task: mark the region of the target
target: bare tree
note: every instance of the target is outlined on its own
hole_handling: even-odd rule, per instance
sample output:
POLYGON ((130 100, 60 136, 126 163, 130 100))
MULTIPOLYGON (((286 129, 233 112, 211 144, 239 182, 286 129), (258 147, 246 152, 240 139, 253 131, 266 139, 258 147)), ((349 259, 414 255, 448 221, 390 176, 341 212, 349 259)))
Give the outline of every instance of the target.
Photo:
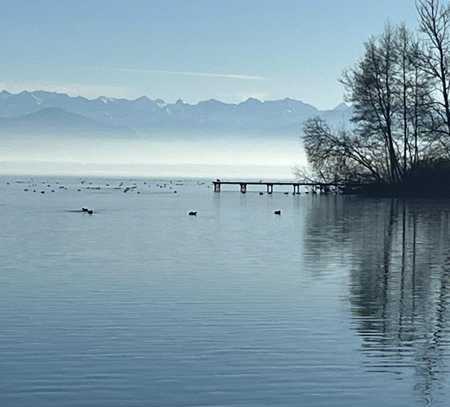
POLYGON ((435 116, 433 108, 434 104, 433 95, 433 79, 428 73, 421 69, 421 55, 423 55, 422 44, 415 39, 411 45, 410 51, 411 67, 412 71, 411 76, 410 103, 409 116, 411 130, 409 144, 408 144, 410 159, 409 167, 413 167, 418 163, 419 159, 423 157, 424 142, 426 138, 430 138, 429 135, 433 138, 434 121, 435 116))
POLYGON ((401 177, 401 167, 398 159, 399 154, 397 146, 395 124, 399 107, 395 89, 398 70, 398 59, 396 33, 392 26, 387 25, 383 35, 377 38, 371 38, 365 45, 365 52, 361 61, 353 68, 345 72, 341 81, 346 89, 346 100, 352 103, 354 110, 353 122, 357 125, 356 131, 361 139, 382 141, 385 149, 384 154, 390 182, 398 182, 401 177))
POLYGON ((396 27, 388 24, 380 36, 370 38, 365 44, 364 53, 358 63, 344 73, 341 82, 344 86, 346 99, 353 107, 352 130, 333 130, 321 119, 311 119, 304 124, 304 144, 309 161, 319 178, 328 181, 355 181, 405 185, 413 179, 429 184, 431 178, 442 178, 439 174, 448 174, 450 156, 450 8, 439 0, 416 0, 421 35, 410 31, 403 25, 396 27))
POLYGON ((399 28, 398 37, 399 60, 400 66, 400 82, 399 80, 400 88, 401 108, 403 135, 403 174, 406 173, 407 165, 407 157, 409 140, 408 117, 408 99, 409 89, 411 85, 409 78, 411 60, 410 49, 411 45, 410 43, 411 37, 405 25, 401 25, 399 28))
POLYGON ((329 127, 325 121, 319 118, 313 118, 306 121, 303 128, 304 134, 303 140, 308 159, 316 174, 322 182, 358 182, 370 180, 377 182, 381 182, 383 178, 382 172, 385 170, 382 159, 381 162, 377 153, 379 146, 372 144, 364 144, 362 140, 349 131, 344 129, 334 131, 329 127))
POLYGON ((346 71, 341 79, 346 91, 346 100, 352 104, 354 129, 333 131, 322 121, 316 119, 306 122, 304 129, 304 143, 309 160, 318 175, 322 178, 349 178, 395 184, 401 182, 409 170, 435 146, 432 124, 436 121, 436 115, 429 112, 433 102, 433 78, 421 69, 422 48, 416 36, 403 25, 395 27, 388 24, 380 37, 372 37, 365 45, 364 55, 354 67, 346 71))
POLYGON ((443 126, 433 130, 438 133, 444 133, 447 139, 450 139, 450 101, 449 97, 450 91, 449 61, 450 47, 450 13, 449 6, 443 4, 441 0, 417 0, 416 4, 421 33, 424 35, 424 47, 420 57, 422 69, 436 80, 437 86, 437 90, 440 95, 440 100, 436 102, 435 114, 441 119, 443 126))
POLYGON ((421 57, 423 50, 422 46, 416 35, 402 23, 397 29, 397 58, 398 72, 394 79, 396 96, 399 100, 395 101, 399 106, 397 113, 398 119, 396 132, 401 133, 401 137, 397 137, 397 143, 401 146, 402 162, 402 176, 406 173, 408 169, 414 166, 423 155, 423 151, 425 136, 430 140, 430 135, 433 131, 433 127, 429 118, 431 114, 436 118, 432 108, 434 103, 433 96, 433 78, 421 69, 421 57))

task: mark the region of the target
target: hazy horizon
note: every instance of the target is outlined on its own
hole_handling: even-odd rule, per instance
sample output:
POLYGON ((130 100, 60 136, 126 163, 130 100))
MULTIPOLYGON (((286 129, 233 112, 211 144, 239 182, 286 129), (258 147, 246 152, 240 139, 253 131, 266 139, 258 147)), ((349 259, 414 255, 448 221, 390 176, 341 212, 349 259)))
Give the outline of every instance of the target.
POLYGON ((2 142, 0 146, 0 174, 35 175, 71 175, 146 176, 177 176, 214 178, 225 177, 293 178, 293 167, 302 166, 306 163, 299 139, 265 140, 240 139, 230 142, 226 140, 208 140, 202 139, 194 141, 172 140, 151 140, 119 138, 91 138, 87 140, 72 137, 60 139, 53 137, 26 137, 2 142))
POLYGON ((293 178, 293 167, 304 166, 306 162, 301 143, 301 125, 304 120, 317 114, 323 115, 336 123, 346 120, 350 108, 341 106, 332 111, 319 111, 313 106, 292 99, 262 103, 253 101, 240 105, 225 106, 215 103, 206 103, 193 107, 181 104, 167 105, 152 100, 86 100, 53 93, 28 92, 21 94, 1 94, 0 107, 0 173, 41 174, 82 174, 159 176, 228 177, 293 178))

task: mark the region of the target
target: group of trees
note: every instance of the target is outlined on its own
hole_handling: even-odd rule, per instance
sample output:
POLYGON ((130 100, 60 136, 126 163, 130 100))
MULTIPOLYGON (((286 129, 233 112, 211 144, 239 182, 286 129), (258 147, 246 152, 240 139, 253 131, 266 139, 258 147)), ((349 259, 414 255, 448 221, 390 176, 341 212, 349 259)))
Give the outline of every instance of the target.
POLYGON ((315 174, 322 181, 331 181, 394 184, 400 184, 420 169, 439 166, 450 162, 450 6, 442 0, 418 0, 416 4, 419 24, 418 32, 411 31, 404 25, 395 26, 388 24, 380 36, 370 38, 365 45, 363 56, 357 64, 343 74, 341 81, 344 87, 347 101, 351 103, 353 111, 352 124, 349 128, 333 129, 321 118, 312 118, 305 123, 303 140, 308 159, 315 174))

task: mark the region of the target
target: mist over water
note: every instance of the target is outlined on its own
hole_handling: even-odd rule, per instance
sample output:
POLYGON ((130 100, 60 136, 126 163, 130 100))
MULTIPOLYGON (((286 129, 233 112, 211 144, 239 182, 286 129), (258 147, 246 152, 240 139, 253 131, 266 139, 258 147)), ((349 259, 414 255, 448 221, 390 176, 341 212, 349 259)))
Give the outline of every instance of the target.
POLYGON ((80 137, 68 136, 39 136, 2 137, 0 145, 0 172, 12 174, 110 175, 141 176, 174 176, 181 175, 195 177, 293 178, 293 167, 306 163, 299 137, 278 137, 219 135, 196 137, 173 135, 161 137, 152 136, 129 138, 113 137, 109 138, 93 136, 80 137))

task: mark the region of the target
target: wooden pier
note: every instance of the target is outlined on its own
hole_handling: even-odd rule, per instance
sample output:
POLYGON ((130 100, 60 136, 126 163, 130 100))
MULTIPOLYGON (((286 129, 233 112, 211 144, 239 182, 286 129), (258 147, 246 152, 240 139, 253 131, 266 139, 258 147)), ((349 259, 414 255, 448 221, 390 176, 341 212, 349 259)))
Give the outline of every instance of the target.
POLYGON ((240 193, 247 193, 247 186, 265 186, 267 194, 272 194, 275 186, 293 186, 293 194, 297 195, 300 194, 300 187, 309 187, 312 193, 319 192, 330 192, 331 189, 339 189, 342 185, 335 183, 323 183, 301 182, 290 182, 262 181, 225 181, 217 180, 213 182, 214 188, 214 192, 218 193, 222 191, 221 190, 222 185, 240 185, 240 193))

